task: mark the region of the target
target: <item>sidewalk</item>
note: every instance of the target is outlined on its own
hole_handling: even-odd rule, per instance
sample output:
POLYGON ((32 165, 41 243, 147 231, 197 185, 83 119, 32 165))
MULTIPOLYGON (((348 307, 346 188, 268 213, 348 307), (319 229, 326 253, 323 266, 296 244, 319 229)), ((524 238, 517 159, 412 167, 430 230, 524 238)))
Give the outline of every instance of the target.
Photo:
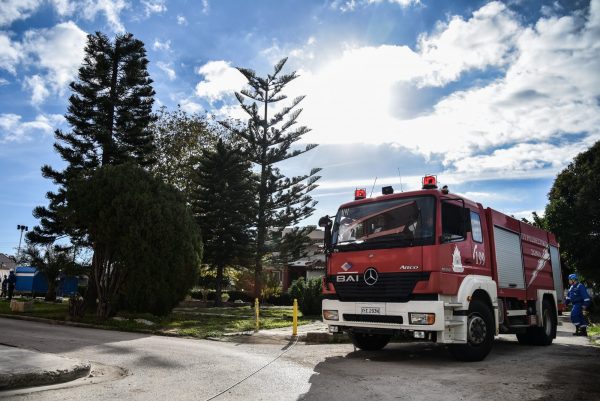
MULTIPOLYGON (((243 338, 243 342, 262 343, 273 343, 285 341, 287 342, 296 339, 293 335, 291 326, 287 327, 264 330, 260 330, 257 332, 251 331, 232 333, 227 334, 221 338, 211 338, 214 340, 221 340, 230 341, 234 339, 238 341, 243 338)), ((333 335, 329 334, 327 325, 320 321, 315 321, 308 324, 298 326, 297 331, 297 337, 298 341, 304 341, 308 343, 318 343, 329 342, 333 340, 333 335)))
POLYGON ((77 379, 88 375, 91 367, 89 363, 49 354, 12 347, 0 345, 0 391, 26 387, 31 387, 61 383, 77 379))

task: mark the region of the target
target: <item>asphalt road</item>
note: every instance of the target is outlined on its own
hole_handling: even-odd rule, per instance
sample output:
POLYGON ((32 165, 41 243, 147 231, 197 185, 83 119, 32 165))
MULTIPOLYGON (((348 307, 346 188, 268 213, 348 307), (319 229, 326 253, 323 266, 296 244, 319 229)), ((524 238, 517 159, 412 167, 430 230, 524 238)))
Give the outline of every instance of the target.
POLYGON ((50 325, 6 319, 0 319, 0 343, 92 361, 92 377, 59 386, 0 393, 0 398, 19 400, 112 400, 116 399, 135 400, 368 400, 600 400, 600 349, 586 345, 586 339, 571 337, 569 324, 561 327, 555 344, 549 347, 520 346, 512 336, 503 336, 496 340, 493 351, 485 361, 476 363, 455 362, 443 346, 423 343, 390 344, 381 352, 354 351, 350 344, 307 345, 300 343, 280 343, 260 344, 204 341, 50 325))

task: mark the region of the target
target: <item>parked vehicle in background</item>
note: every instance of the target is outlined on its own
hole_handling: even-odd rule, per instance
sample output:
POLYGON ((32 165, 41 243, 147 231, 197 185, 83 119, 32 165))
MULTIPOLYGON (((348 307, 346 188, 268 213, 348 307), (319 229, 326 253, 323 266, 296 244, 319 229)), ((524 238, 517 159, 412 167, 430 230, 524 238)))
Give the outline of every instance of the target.
POLYGON ((364 350, 376 350, 384 348, 394 335, 400 334, 449 345, 453 355, 459 360, 476 361, 484 359, 492 348, 494 336, 500 333, 514 333, 522 344, 550 345, 556 336, 558 303, 563 300, 563 292, 558 244, 554 235, 461 196, 450 194, 446 187, 438 191, 436 176, 426 176, 421 190, 394 194, 391 187, 384 188, 382 197, 366 198, 366 190, 356 190, 355 201, 341 205, 333 221, 326 215, 318 224, 325 229, 325 247, 327 255, 327 273, 323 280, 323 319, 332 333, 347 332, 357 347, 364 350))

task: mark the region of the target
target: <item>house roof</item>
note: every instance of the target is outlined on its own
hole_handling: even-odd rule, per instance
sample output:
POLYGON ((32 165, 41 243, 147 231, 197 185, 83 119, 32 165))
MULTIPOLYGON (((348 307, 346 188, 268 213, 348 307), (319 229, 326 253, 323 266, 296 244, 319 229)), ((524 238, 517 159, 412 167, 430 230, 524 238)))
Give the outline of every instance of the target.
POLYGON ((324 269, 325 265, 325 254, 317 254, 298 259, 289 263, 288 266, 291 267, 304 267, 316 270, 324 269))
POLYGON ((0 253, 0 269, 6 270, 10 270, 15 268, 16 266, 16 262, 6 254, 0 253))
POLYGON ((20 266, 16 268, 15 273, 36 273, 37 271, 38 270, 34 267, 28 266, 20 266))

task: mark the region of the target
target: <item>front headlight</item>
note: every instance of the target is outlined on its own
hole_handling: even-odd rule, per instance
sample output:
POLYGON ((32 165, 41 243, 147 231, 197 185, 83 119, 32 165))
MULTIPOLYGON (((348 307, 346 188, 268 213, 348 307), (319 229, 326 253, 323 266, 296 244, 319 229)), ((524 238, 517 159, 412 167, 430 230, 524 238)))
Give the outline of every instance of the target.
POLYGON ((339 320, 338 310, 323 310, 323 318, 326 320, 335 320, 335 321, 339 320))
POLYGON ((419 325, 433 325, 435 322, 435 314, 431 313, 409 313, 409 316, 410 324, 419 325))

